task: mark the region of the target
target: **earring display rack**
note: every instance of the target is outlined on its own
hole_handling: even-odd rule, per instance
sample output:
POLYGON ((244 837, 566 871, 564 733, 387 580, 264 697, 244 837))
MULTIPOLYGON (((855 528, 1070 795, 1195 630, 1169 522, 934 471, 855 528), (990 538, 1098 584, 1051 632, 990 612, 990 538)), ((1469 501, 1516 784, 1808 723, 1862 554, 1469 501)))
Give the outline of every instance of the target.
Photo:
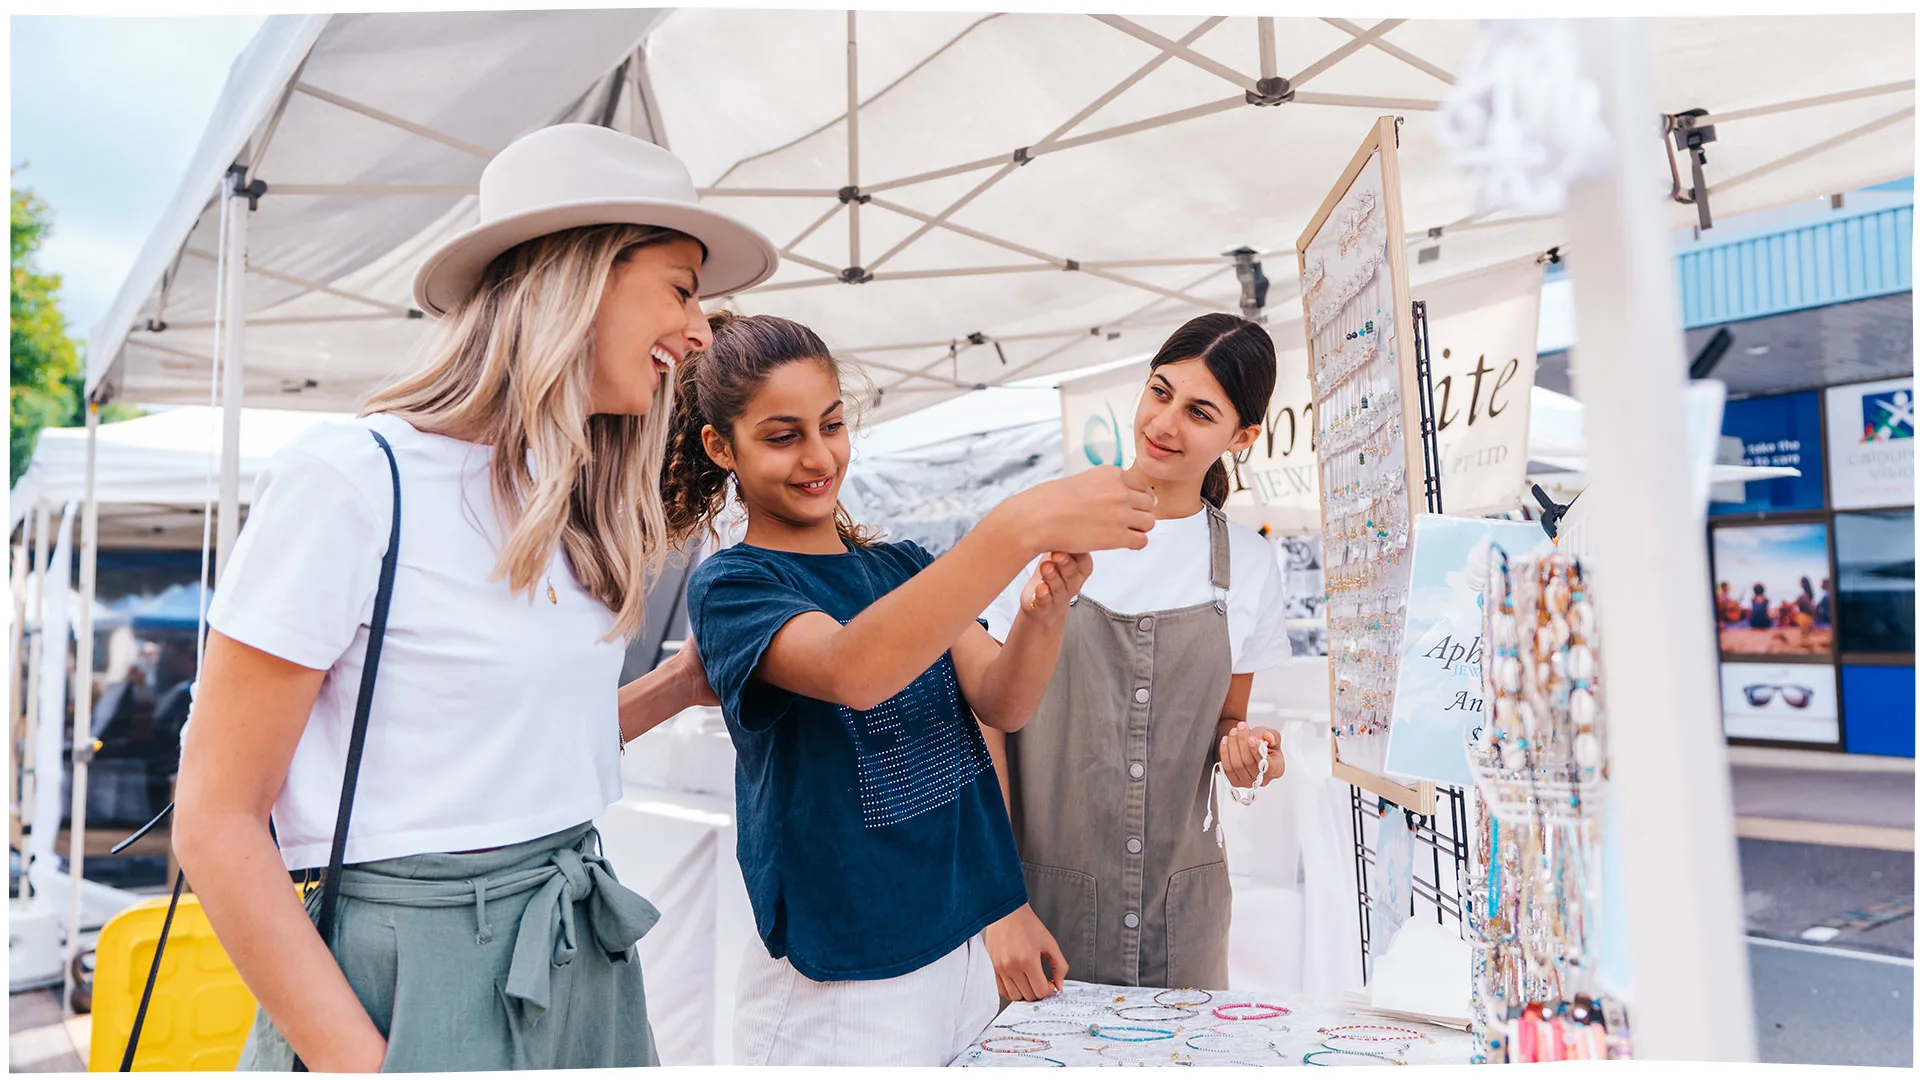
POLYGON ((1437 813, 1437 788, 1428 780, 1409 787, 1364 764, 1384 760, 1382 740, 1391 712, 1407 600, 1412 519, 1437 498, 1437 470, 1430 467, 1433 449, 1420 407, 1431 403, 1430 391, 1416 392, 1418 335, 1409 291, 1397 151, 1398 118, 1379 117, 1297 243, 1313 396, 1320 486, 1335 777, 1426 817, 1437 813))

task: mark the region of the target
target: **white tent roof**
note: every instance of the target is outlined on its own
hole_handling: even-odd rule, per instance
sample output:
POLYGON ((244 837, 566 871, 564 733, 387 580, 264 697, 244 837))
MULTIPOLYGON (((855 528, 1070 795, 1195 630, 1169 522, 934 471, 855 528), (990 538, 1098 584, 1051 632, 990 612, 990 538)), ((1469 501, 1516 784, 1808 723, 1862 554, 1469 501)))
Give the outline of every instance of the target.
MULTIPOLYGON (((379 379, 402 368, 424 324, 408 318, 411 269, 433 240, 468 223, 485 155, 532 128, 564 119, 592 119, 661 140, 686 159, 710 200, 751 220, 788 249, 781 274, 734 305, 801 318, 867 366, 889 417, 986 385, 1137 355, 1198 310, 1236 307, 1239 292, 1226 251, 1245 245, 1264 253, 1271 309, 1289 313, 1297 295, 1292 245, 1374 116, 1404 115, 1401 155, 1407 226, 1424 248, 1437 228, 1439 258, 1415 264, 1415 285, 1561 244, 1558 219, 1478 219, 1434 137, 1434 109, 1474 51, 1472 22, 1272 19, 1270 59, 1263 63, 1261 20, 860 12, 851 29, 845 12, 682 10, 385 14, 270 19, 239 61, 180 193, 92 341, 88 384, 140 401, 206 400, 217 220, 210 203, 229 163, 249 163, 269 188, 252 217, 246 358, 248 403, 347 409, 379 379), (1257 108, 1246 94, 1266 69, 1291 79, 1291 102, 1257 108), (857 139, 848 122, 849 52, 856 54, 857 139), (862 285, 839 281, 850 265, 874 275, 862 285), (846 205, 837 193, 852 185, 872 201, 846 205)), ((1706 167, 1714 214, 1722 217, 1910 175, 1913 161, 1913 21, 1909 15, 1654 19, 1656 104, 1669 113, 1705 107, 1720 130, 1706 167)), ((1674 205, 1674 224, 1693 221, 1693 207, 1674 205)), ((1646 184, 1668 190, 1665 168, 1646 184)))
MULTIPOLYGON (((210 497, 217 477, 221 416, 205 405, 183 407, 98 427, 96 490, 103 546, 199 546, 202 537, 201 510, 210 497)), ((43 429, 30 463, 10 493, 10 531, 41 501, 56 506, 84 498, 86 478, 86 428, 43 429)), ((337 414, 311 411, 244 409, 240 436, 239 497, 242 504, 250 502, 257 473, 284 444, 314 424, 340 419, 337 414)))

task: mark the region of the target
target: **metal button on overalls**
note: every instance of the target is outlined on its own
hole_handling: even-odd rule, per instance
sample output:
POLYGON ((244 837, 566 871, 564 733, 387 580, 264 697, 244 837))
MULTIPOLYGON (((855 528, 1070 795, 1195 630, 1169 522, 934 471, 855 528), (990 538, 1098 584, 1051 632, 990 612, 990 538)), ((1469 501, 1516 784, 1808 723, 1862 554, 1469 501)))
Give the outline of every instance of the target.
POLYGON ((1071 606, 1059 664, 1030 723, 1007 739, 1013 820, 1033 909, 1059 943, 1074 979, 1108 984, 1226 989, 1231 895, 1222 851, 1202 827, 1208 805, 1208 780, 1217 755, 1216 725, 1231 681, 1231 650, 1223 600, 1231 578, 1225 516, 1207 508, 1211 600, 1185 608, 1118 614, 1083 596, 1071 606))

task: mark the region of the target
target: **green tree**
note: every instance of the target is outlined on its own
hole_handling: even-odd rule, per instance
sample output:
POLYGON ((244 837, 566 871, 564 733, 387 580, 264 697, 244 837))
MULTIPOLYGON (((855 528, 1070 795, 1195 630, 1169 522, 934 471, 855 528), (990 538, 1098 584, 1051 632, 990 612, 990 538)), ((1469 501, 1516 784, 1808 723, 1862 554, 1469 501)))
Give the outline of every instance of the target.
POLYGON ((10 412, 10 487, 29 463, 40 430, 49 426, 64 426, 83 421, 80 404, 83 371, 75 344, 68 334, 58 300, 60 277, 40 271, 35 256, 50 231, 51 221, 47 206, 28 189, 14 188, 11 201, 10 412))

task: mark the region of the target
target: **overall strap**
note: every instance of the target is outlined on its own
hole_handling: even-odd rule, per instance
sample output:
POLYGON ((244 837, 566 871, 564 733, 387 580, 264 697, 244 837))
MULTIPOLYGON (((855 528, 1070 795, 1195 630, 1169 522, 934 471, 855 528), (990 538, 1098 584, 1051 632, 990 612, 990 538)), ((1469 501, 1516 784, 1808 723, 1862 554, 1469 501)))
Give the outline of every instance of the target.
POLYGON ((1208 518, 1210 572, 1210 582, 1216 593, 1216 599, 1224 604, 1231 581, 1230 539, 1227 518, 1221 510, 1210 505, 1203 504, 1208 518))

